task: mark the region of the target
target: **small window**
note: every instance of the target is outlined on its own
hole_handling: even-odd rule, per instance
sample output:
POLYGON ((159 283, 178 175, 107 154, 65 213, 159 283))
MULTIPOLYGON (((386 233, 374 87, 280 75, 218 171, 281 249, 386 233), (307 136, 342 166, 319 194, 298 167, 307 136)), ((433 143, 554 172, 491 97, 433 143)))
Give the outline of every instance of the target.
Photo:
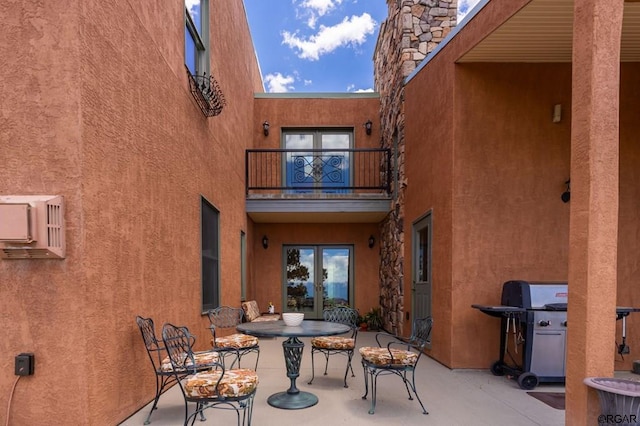
POLYGON ((208 0, 185 0, 185 64, 192 75, 202 75, 209 71, 208 37, 209 33, 208 10, 208 0))
POLYGON ((201 197, 201 231, 202 253, 202 308, 204 312, 219 306, 220 280, 220 260, 219 249, 220 245, 219 236, 219 211, 212 206, 207 200, 201 197))

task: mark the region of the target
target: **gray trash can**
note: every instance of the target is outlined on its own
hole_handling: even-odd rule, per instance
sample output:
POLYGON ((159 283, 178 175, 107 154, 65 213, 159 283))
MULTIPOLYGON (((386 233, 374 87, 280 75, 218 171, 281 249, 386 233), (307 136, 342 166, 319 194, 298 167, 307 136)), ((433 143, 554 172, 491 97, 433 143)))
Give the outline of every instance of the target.
POLYGON ((598 423, 600 426, 621 425, 629 426, 632 425, 640 425, 640 382, 625 379, 597 377, 593 377, 584 379, 584 383, 588 386, 597 390, 599 396, 601 407, 601 414, 598 418, 598 423))

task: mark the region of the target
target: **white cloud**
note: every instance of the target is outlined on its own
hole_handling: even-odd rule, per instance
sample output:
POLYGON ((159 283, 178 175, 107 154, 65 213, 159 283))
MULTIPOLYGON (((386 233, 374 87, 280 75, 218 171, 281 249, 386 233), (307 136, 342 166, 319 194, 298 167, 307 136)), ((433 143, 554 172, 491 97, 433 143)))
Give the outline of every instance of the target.
POLYGON ((321 55, 329 53, 340 47, 347 46, 355 46, 363 44, 366 40, 367 36, 373 34, 377 24, 367 12, 360 16, 345 17, 341 23, 331 27, 321 26, 317 34, 311 36, 307 39, 298 37, 297 33, 283 32, 283 43, 294 49, 298 50, 298 57, 302 59, 318 60, 321 55))
POLYGON ((288 92, 296 89, 293 85, 295 78, 292 76, 283 76, 281 73, 277 72, 273 74, 269 74, 265 76, 265 82, 270 93, 279 93, 288 92))
POLYGON ((199 0, 185 0, 185 7, 190 11, 193 16, 194 13, 198 13, 200 9, 200 5, 201 1, 199 0))
POLYGON ((314 83, 312 82, 314 81, 305 79, 304 81, 304 85, 307 86, 311 85, 312 84, 314 83))
POLYGON ((361 89, 355 90, 355 93, 367 93, 374 92, 373 88, 368 88, 366 89, 361 89))
POLYGON ((320 16, 324 16, 328 12, 333 9, 338 5, 342 4, 342 0, 305 0, 301 3, 301 7, 307 8, 312 10, 320 16))
POLYGON ((459 0, 458 3, 458 9, 457 20, 458 24, 465 18, 469 11, 471 11, 479 1, 480 0, 459 0))

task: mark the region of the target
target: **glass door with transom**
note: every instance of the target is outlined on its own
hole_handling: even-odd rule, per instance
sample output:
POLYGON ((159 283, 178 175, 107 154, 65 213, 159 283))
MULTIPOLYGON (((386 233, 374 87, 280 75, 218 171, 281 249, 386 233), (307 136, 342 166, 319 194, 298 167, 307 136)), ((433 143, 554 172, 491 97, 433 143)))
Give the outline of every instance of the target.
POLYGON ((284 285, 284 291, 285 299, 283 304, 285 313, 296 311, 305 313, 305 319, 321 319, 323 309, 340 305, 353 306, 353 270, 352 266, 353 250, 352 246, 285 246, 284 249, 286 281, 284 285))
MULTIPOLYGON (((431 211, 413 224, 413 231, 412 235, 413 243, 412 269, 413 281, 413 312, 415 318, 423 318, 427 316, 431 316, 432 310, 432 283, 431 278, 432 272, 431 268, 432 254, 432 220, 431 211)), ((430 341, 427 346, 430 347, 430 341)))
POLYGON ((287 130, 283 132, 283 145, 285 150, 294 150, 286 152, 285 165, 286 186, 293 189, 293 193, 302 193, 320 191, 327 193, 343 193, 348 191, 344 188, 351 186, 351 156, 349 150, 352 145, 352 130, 328 129, 326 130, 287 130))

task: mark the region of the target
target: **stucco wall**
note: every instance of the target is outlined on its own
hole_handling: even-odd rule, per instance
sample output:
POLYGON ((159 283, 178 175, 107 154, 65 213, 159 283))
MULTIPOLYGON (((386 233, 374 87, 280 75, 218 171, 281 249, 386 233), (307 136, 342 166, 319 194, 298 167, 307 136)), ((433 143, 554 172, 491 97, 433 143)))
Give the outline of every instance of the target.
MULTIPOLYGON (((189 92, 183 58, 184 40, 183 4, 177 3, 159 8, 154 2, 92 1, 38 4, 22 3, 4 14, 7 23, 0 31, 2 57, 11 58, 0 72, 13 102, 1 106, 9 126, 3 129, 0 156, 5 166, 0 171, 0 191, 4 194, 62 194, 66 200, 67 258, 60 261, 0 261, 3 329, 7 330, 0 347, 5 356, 1 363, 3 371, 13 371, 13 354, 31 350, 36 356, 36 375, 20 379, 12 400, 11 423, 32 425, 45 419, 56 424, 117 424, 154 397, 155 381, 134 318, 138 314, 155 318, 157 333, 165 321, 189 326, 198 337, 197 348, 209 347, 207 320, 201 316, 200 251, 200 194, 206 197, 221 213, 221 278, 223 303, 239 305, 240 231, 248 229, 244 212, 244 150, 252 144, 251 120, 254 93, 263 90, 241 2, 212 1, 212 69, 229 103, 219 117, 205 119, 189 92), (47 398, 42 399, 41 390, 47 388, 47 398)), ((0 402, 5 407, 14 376, 6 373, 0 380, 0 402)))
MULTIPOLYGON (((429 210, 433 209, 433 310, 439 327, 434 328, 433 356, 452 368, 485 368, 498 358, 500 322, 469 307, 472 303, 499 305, 502 283, 510 279, 541 280, 567 280, 569 205, 559 200, 570 171, 570 125, 571 69, 569 64, 462 64, 446 66, 436 60, 421 79, 419 75, 409 85, 407 100, 407 158, 421 158, 420 164, 408 162, 407 226, 429 210), (562 121, 554 124, 551 118, 554 104, 562 104, 562 121), (416 119, 425 114, 440 118, 427 126, 416 119), (419 94, 428 91, 429 98, 440 100, 437 104, 420 102, 419 94), (454 94, 453 101, 440 102, 452 89, 454 94)), ((637 110, 638 79, 635 64, 623 64, 621 88, 620 173, 620 219, 618 273, 618 305, 635 307, 640 301, 632 277, 637 275, 638 195, 640 184, 637 171, 638 148, 633 140, 638 131, 637 110)), ((633 331, 639 320, 632 315, 628 318, 627 341, 632 348, 639 348, 638 334, 633 331)), ((617 356, 615 369, 629 369, 632 361, 617 356)), ((617 340, 621 342, 619 322, 617 340)))
MULTIPOLYGON (((640 111, 640 64, 634 63, 622 63, 621 67, 620 98, 620 162, 619 183, 618 264, 618 274, 617 305, 622 306, 629 306, 640 307, 640 293, 638 289, 638 277, 640 273, 640 222, 638 213, 640 209, 640 145, 637 138, 640 133, 640 123, 638 119, 640 111)), ((627 343, 631 349, 631 356, 625 356, 624 362, 618 355, 615 362, 615 369, 631 369, 633 361, 638 359, 640 352, 640 314, 632 314, 627 319, 627 343)), ((618 321, 616 342, 621 343, 621 331, 622 323, 618 321)))
POLYGON ((277 311, 282 312, 284 303, 283 290, 284 279, 283 274, 284 256, 283 245, 321 245, 328 244, 353 245, 353 266, 354 306, 362 314, 366 313, 370 308, 379 305, 379 281, 378 277, 379 261, 378 243, 372 248, 368 248, 368 237, 373 234, 378 242, 377 224, 342 223, 338 224, 309 224, 296 223, 292 224, 254 224, 254 230, 256 237, 253 248, 255 257, 253 269, 255 273, 250 292, 264 311, 269 301, 273 301, 277 311), (260 239, 266 234, 270 240, 268 249, 263 248, 260 239))
MULTIPOLYGON (((355 307, 362 313, 379 304, 379 243, 370 250, 367 244, 369 236, 374 235, 379 242, 378 225, 370 223, 328 224, 301 223, 285 224, 251 222, 254 229, 252 246, 254 257, 251 267, 251 277, 247 298, 256 300, 263 309, 272 300, 281 311, 283 276, 282 244, 346 244, 354 246, 354 263, 355 307), (263 234, 269 237, 269 249, 263 250, 261 242, 263 234)), ((281 128, 328 127, 354 128, 354 148, 378 148, 380 144, 380 129, 378 116, 379 98, 368 94, 363 95, 297 94, 293 96, 285 94, 271 94, 255 98, 253 137, 256 142, 255 147, 260 149, 281 148, 281 128), (373 121, 372 134, 367 136, 363 126, 367 120, 373 121), (270 123, 269 136, 264 136, 261 124, 266 120, 270 123)))
POLYGON ((571 70, 569 65, 541 64, 458 65, 456 76, 457 121, 455 146, 453 202, 452 335, 452 365, 463 367, 487 366, 498 357, 499 321, 469 308, 472 303, 499 304, 503 282, 513 278, 534 281, 567 281, 569 206, 559 199, 570 173, 570 122, 571 70), (564 105, 561 123, 551 122, 554 104, 564 105), (466 342, 472 342, 475 351, 463 350, 466 342))
POLYGON ((378 118, 380 101, 378 96, 367 94, 362 96, 341 94, 336 96, 328 94, 301 94, 293 96, 285 94, 268 94, 255 99, 253 137, 256 143, 254 147, 258 149, 273 148, 281 148, 281 129, 289 127, 351 127, 354 131, 354 148, 380 148, 380 127, 378 118), (371 136, 365 134, 364 124, 367 120, 371 120, 373 124, 371 136), (268 121, 270 125, 270 131, 269 136, 264 136, 262 126, 263 121, 268 121))

